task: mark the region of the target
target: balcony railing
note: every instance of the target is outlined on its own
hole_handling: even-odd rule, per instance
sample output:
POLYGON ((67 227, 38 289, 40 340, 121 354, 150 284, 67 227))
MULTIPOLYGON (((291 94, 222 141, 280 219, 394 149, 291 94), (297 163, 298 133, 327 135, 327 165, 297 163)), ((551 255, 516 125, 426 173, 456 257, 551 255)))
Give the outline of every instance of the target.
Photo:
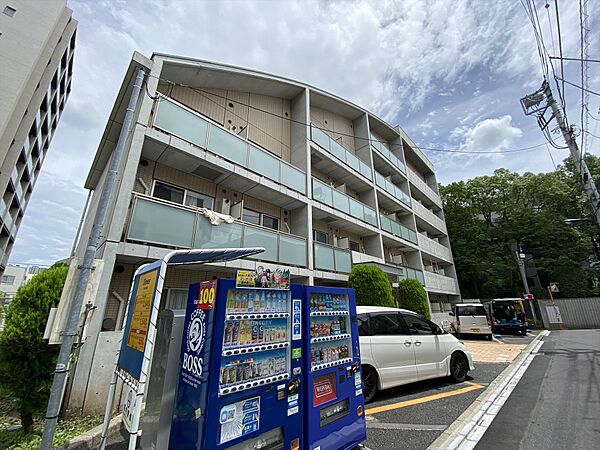
MULTIPOLYGON (((420 158, 431 170, 433 173, 434 169, 432 162, 429 159, 416 145, 412 140, 404 131, 404 130, 399 127, 397 129, 401 135, 404 140, 408 143, 410 149, 412 149, 416 155, 420 157, 420 158)), ((406 149, 405 152, 406 155, 406 149)))
POLYGON ((397 186, 387 179, 382 175, 376 171, 375 173, 376 183, 379 187, 383 189, 387 192, 393 197, 396 198, 404 204, 410 207, 412 202, 410 196, 403 191, 397 186))
POLYGON ((420 203, 415 201, 413 204, 413 209, 416 214, 424 220, 428 222, 432 225, 437 229, 447 234, 447 229, 444 221, 420 203))
POLYGON ((429 289, 457 295, 459 294, 459 289, 458 284, 456 279, 442 275, 431 272, 426 271, 424 272, 425 278, 425 286, 429 289))
POLYGON ((311 124, 311 140, 322 148, 327 152, 335 157, 346 165, 365 176, 367 179, 372 180, 372 171, 369 164, 361 160, 324 132, 313 124, 311 124))
POLYGON ((417 237, 417 233, 413 230, 412 230, 389 218, 380 213, 381 229, 400 238, 404 239, 414 244, 418 243, 417 237))
POLYGON ((418 189, 437 205, 440 207, 442 206, 442 202, 440 197, 438 193, 436 192, 425 182, 415 173, 409 168, 408 173, 410 182, 414 184, 418 189))
POLYGON ((300 193, 306 194, 306 174, 298 169, 221 127, 205 119, 198 114, 161 95, 158 101, 154 121, 154 127, 185 140, 197 146, 208 150, 213 153, 300 193))
POLYGON ((349 273, 352 268, 352 264, 351 251, 324 244, 315 242, 313 245, 314 247, 314 265, 315 269, 345 273, 349 273))
POLYGON ((128 240, 180 248, 208 248, 264 247, 266 251, 257 255, 255 259, 303 267, 307 267, 307 241, 303 238, 239 222, 212 225, 208 219, 196 209, 174 204, 139 194, 135 194, 133 212, 127 236, 128 240))
POLYGON ((434 256, 438 257, 447 261, 450 261, 451 259, 450 249, 435 241, 421 234, 418 234, 418 243, 420 248, 424 251, 434 256))
POLYGON ((386 259, 386 264, 390 265, 398 269, 401 269, 401 273, 398 278, 404 279, 409 278, 418 280, 421 284, 425 285, 425 281, 423 272, 421 270, 412 268, 410 267, 395 263, 386 259))
POLYGON ((313 177, 313 199, 325 204, 373 226, 378 227, 375 210, 347 195, 329 186, 313 177))
POLYGON ((374 149, 381 155, 386 159, 395 167, 403 173, 406 174, 406 168, 404 163, 378 140, 371 134, 371 144, 374 149))

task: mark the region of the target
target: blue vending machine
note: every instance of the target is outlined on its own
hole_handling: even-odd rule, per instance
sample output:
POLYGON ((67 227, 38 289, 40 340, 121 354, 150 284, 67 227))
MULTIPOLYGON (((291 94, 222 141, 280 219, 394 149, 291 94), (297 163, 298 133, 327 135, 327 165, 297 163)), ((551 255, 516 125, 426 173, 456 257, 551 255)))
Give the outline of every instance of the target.
POLYGON ((303 340, 304 366, 304 429, 305 449, 310 450, 338 450, 354 448, 366 439, 366 427, 362 386, 359 342, 354 291, 352 289, 311 286, 303 286, 303 327, 305 336, 303 340))
POLYGON ((181 364, 168 448, 177 450, 250 449, 285 449, 298 450, 305 447, 302 441, 302 375, 300 313, 300 299, 293 301, 289 285, 285 289, 237 288, 235 280, 223 279, 190 285, 181 352, 181 364), (292 325, 297 316, 298 328, 292 325), (298 311, 294 315, 294 302, 298 311))

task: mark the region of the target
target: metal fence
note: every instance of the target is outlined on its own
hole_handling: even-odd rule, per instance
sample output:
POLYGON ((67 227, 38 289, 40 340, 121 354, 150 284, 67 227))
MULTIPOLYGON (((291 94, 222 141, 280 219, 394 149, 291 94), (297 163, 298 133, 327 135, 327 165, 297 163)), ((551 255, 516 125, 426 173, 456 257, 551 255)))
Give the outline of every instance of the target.
POLYGON ((551 300, 537 300, 537 302, 545 328, 550 329, 559 329, 563 328, 570 329, 581 329, 600 328, 600 297, 592 297, 589 298, 556 299, 555 304, 558 308, 558 310, 553 309, 551 300), (562 321, 562 325, 559 321, 562 321))

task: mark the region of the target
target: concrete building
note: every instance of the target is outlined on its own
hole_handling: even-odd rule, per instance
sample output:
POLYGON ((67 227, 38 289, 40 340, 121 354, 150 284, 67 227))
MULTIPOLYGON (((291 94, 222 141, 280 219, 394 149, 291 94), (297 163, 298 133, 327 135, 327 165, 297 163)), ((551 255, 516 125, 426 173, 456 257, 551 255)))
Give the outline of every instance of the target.
POLYGON ((94 191, 70 273, 72 277, 83 256, 111 155, 115 148, 137 68, 144 67, 148 76, 135 112, 133 131, 128 140, 94 273, 92 300, 98 308, 91 313, 70 399, 70 407, 98 413, 103 409, 107 385, 93 380, 109 380, 133 272, 139 265, 167 254, 172 248, 262 246, 268 250, 255 258, 203 266, 201 270, 169 269, 165 283, 167 308, 183 307, 188 283, 222 276, 231 278, 237 269, 252 269, 265 264, 288 268, 294 283, 345 286, 353 264, 376 264, 387 273, 392 283, 404 278, 415 278, 425 285, 433 311, 449 310, 450 302, 459 300, 459 291, 433 165, 401 128, 390 126, 375 115, 343 99, 300 82, 250 70, 157 53, 150 59, 135 53, 124 79, 84 187, 94 191), (208 208, 235 217, 232 224, 212 225, 199 208, 208 208))
POLYGON ((27 280, 27 266, 9 265, 4 270, 4 272, 0 278, 0 291, 4 292, 9 300, 13 298, 17 291, 27 280))
POLYGON ((4 0, 0 5, 0 191, 0 275, 4 271, 29 199, 71 89, 71 82, 73 67, 73 55, 77 22, 71 18, 72 11, 66 7, 66 0, 4 0))

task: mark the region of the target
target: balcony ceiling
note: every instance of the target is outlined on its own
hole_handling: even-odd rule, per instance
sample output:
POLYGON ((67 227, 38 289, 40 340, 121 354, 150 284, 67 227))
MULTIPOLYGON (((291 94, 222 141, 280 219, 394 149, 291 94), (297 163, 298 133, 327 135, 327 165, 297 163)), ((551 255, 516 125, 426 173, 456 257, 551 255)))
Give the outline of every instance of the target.
POLYGON ((318 205, 312 209, 312 213, 313 219, 321 221, 326 223, 335 230, 340 229, 340 235, 344 231, 363 237, 375 234, 374 232, 365 227, 368 225, 363 226, 334 215, 320 209, 318 205))
POLYGON ((344 167, 342 162, 339 161, 334 157, 319 149, 315 149, 316 145, 312 143, 311 148, 311 166, 321 173, 326 175, 334 181, 336 185, 345 184, 352 190, 359 193, 373 189, 364 180, 363 178, 356 175, 351 171, 352 169, 344 167))
POLYGON ((413 247, 407 244, 398 240, 390 238, 384 233, 382 233, 383 244, 385 248, 404 251, 405 252, 410 252, 417 250, 413 247))
POLYGON ((181 171, 199 176, 234 191, 242 193, 289 210, 293 210, 306 204, 302 201, 288 196, 283 193, 273 189, 266 184, 273 185, 274 182, 263 183, 252 180, 241 175, 230 171, 225 167, 232 167, 231 163, 224 163, 223 167, 210 163, 201 157, 202 151, 191 146, 191 150, 198 150, 198 156, 191 153, 185 152, 146 136, 142 151, 142 157, 176 169, 181 171))
POLYGON ((387 193, 381 193, 378 187, 377 194, 378 203, 379 207, 389 212, 393 212, 397 213, 401 216, 410 214, 408 207, 401 203, 399 199, 395 201, 391 199, 390 200, 391 194, 387 193))
POLYGON ((424 230, 428 232, 432 237, 441 237, 446 235, 443 233, 435 227, 430 224, 419 216, 420 215, 415 214, 415 217, 418 230, 424 230))

